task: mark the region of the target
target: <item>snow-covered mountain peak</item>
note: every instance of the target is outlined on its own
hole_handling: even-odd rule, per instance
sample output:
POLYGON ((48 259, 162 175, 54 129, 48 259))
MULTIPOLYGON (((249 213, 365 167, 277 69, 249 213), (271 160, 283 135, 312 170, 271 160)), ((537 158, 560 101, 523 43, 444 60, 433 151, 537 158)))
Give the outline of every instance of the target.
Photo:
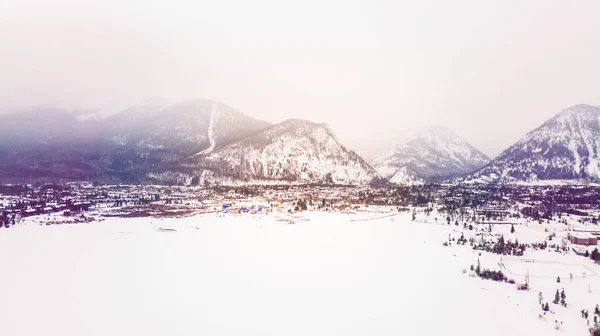
POLYGON ((521 181, 584 179, 600 180, 600 108, 589 105, 579 104, 568 108, 560 112, 537 128, 527 134, 516 143, 503 152, 486 167, 469 178, 472 180, 504 182, 521 181))
POLYGON ((373 166, 381 175, 396 183, 411 182, 417 182, 431 178, 442 177, 468 173, 481 167, 489 162, 489 158, 452 131, 442 126, 430 126, 420 129, 410 136, 406 142, 398 146, 374 160, 373 166))
POLYGON ((193 175, 202 181, 216 182, 231 181, 254 181, 262 183, 268 181, 279 183, 324 183, 347 184, 367 184, 380 176, 362 158, 339 143, 334 134, 326 124, 321 124, 299 119, 290 119, 239 140, 219 146, 210 152, 193 157, 188 165, 191 171, 187 174, 193 175))

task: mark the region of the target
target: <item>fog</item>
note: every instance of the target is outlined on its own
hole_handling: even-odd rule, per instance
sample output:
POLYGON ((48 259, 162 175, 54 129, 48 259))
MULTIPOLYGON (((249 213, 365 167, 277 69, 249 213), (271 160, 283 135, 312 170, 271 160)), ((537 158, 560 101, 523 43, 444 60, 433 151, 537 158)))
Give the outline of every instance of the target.
POLYGON ((276 123, 291 117, 329 123, 343 142, 363 153, 373 146, 390 145, 403 137, 405 130, 433 123, 449 127, 490 156, 494 156, 532 129, 564 108, 581 103, 600 105, 599 85, 600 73, 600 2, 595 0, 568 2, 558 0, 522 1, 343 1, 309 0, 294 2, 272 0, 228 1, 133 1, 21 0, 0 2, 0 105, 5 113, 24 107, 49 104, 69 108, 99 108, 117 110, 151 97, 174 101, 190 97, 202 97, 220 100, 256 118, 276 123))

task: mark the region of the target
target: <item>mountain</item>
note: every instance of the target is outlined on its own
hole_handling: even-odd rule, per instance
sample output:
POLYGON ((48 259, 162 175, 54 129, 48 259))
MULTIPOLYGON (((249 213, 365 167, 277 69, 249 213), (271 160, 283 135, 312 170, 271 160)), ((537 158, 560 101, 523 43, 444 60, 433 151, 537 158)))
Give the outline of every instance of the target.
POLYGON ((420 130, 401 145, 375 159, 372 164, 382 177, 387 178, 390 182, 400 184, 419 184, 431 179, 454 176, 475 171, 488 163, 489 158, 446 127, 432 126, 420 130))
POLYGON ((110 117, 105 122, 111 139, 123 145, 146 150, 169 150, 179 152, 187 156, 204 150, 209 151, 220 143, 238 139, 270 126, 267 122, 254 119, 225 104, 216 101, 194 98, 170 105, 166 105, 156 100, 149 100, 110 117))
POLYGON ((211 152, 202 152, 192 157, 183 165, 167 169, 165 173, 154 175, 159 180, 173 178, 178 180, 187 179, 196 183, 328 183, 351 185, 369 184, 380 176, 357 154, 341 145, 331 130, 325 125, 294 119, 277 124, 245 138, 220 146, 216 146, 211 152))
POLYGON ((562 111, 522 138, 515 144, 504 151, 487 166, 470 176, 465 180, 477 182, 505 182, 549 180, 583 180, 600 181, 600 108, 583 104, 570 107, 562 111))
POLYGON ((121 183, 197 184, 202 183, 324 183, 360 185, 378 181, 379 176, 360 156, 344 147, 326 125, 299 120, 291 120, 275 125, 254 119, 223 103, 204 99, 189 99, 172 104, 166 104, 157 100, 148 100, 117 113, 106 113, 102 110, 70 111, 47 107, 0 117, 0 182, 13 182, 86 180, 121 183))
POLYGON ((169 106, 156 100, 149 100, 120 112, 99 117, 95 113, 91 118, 87 114, 75 113, 51 107, 43 107, 12 114, 0 116, 0 170, 0 179, 4 182, 19 182, 37 180, 75 180, 86 179, 103 181, 137 183, 146 181, 149 174, 168 162, 180 162, 201 151, 209 152, 218 144, 234 141, 270 126, 269 123, 251 118, 223 103, 202 99, 189 99, 169 106))

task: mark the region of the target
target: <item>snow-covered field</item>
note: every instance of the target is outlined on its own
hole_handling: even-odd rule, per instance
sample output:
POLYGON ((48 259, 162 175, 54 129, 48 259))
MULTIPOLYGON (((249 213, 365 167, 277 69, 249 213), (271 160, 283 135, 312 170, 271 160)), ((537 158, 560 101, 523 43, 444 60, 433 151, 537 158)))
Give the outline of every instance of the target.
MULTIPOLYGON (((275 215, 261 216, 206 215, 180 219, 111 219, 97 223, 55 226, 28 225, 0 231, 0 269, 3 275, 0 287, 0 332, 5 335, 377 335, 587 335, 587 328, 579 310, 587 308, 592 316, 592 303, 600 303, 600 276, 557 283, 555 278, 531 278, 533 288, 530 292, 517 291, 515 285, 472 278, 461 271, 477 261, 478 255, 467 246, 442 247, 449 234, 458 235, 454 226, 411 222, 411 215, 407 213, 391 217, 374 214, 345 215, 313 212, 300 215, 306 219, 290 224, 275 215), (565 288, 569 309, 550 303, 555 313, 539 319, 538 292, 544 291, 544 301, 552 301, 556 287, 565 288), (560 330, 554 330, 554 319, 565 321, 560 330)), ((481 266, 498 270, 498 256, 482 254, 481 266)), ((532 257, 539 259, 560 258, 560 254, 543 251, 532 257)), ((563 256, 577 258, 574 263, 587 262, 581 257, 563 256)))

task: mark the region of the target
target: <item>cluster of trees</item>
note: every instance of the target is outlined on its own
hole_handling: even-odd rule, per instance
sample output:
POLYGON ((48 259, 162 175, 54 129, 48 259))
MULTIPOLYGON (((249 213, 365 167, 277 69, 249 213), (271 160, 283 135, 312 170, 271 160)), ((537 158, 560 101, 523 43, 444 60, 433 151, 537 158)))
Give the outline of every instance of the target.
POLYGON ((465 245, 467 243, 467 239, 464 236, 464 234, 461 234, 461 237, 457 240, 457 244, 460 244, 465 245))
POLYGON ((5 228, 9 228, 10 226, 15 224, 15 217, 13 214, 12 216, 10 215, 5 211, 1 213, 0 214, 0 228, 5 227, 5 228))
MULTIPOLYGON (((594 325, 589 330, 590 336, 600 336, 600 329, 599 318, 595 315, 600 315, 600 309, 599 305, 596 305, 594 313, 594 325)), ((587 311, 582 310, 582 315, 586 320, 588 317, 588 311, 586 310, 587 311)), ((588 324, 589 326, 589 322, 588 320, 588 324)))
POLYGON ((307 204, 306 200, 300 199, 299 199, 295 202, 295 206, 294 210, 297 211, 303 211, 307 210, 307 204))
MULTIPOLYGON (((567 307, 566 296, 564 289, 564 287, 560 293, 558 289, 557 288, 553 302, 555 304, 560 304, 565 307, 567 307)), ((542 310, 546 312, 550 310, 548 302, 547 301, 544 305, 543 300, 543 295, 541 291, 538 296, 538 301, 541 306, 542 310)), ((581 317, 586 316, 583 310, 581 312, 583 316, 581 317)))
POLYGON ((462 233, 458 240, 449 234, 448 239, 449 240, 445 242, 444 241, 443 246, 451 246, 452 242, 456 242, 456 244, 461 245, 459 244, 466 245, 467 241, 467 240, 462 233))
POLYGON ((482 243, 473 246, 473 249, 478 250, 483 250, 487 252, 498 254, 507 255, 522 256, 524 251, 526 250, 526 244, 520 244, 517 238, 514 243, 510 239, 505 242, 503 235, 498 238, 497 242, 491 243, 485 241, 482 243))
POLYGON ((476 273, 479 277, 483 279, 487 279, 500 282, 503 281, 507 282, 508 278, 501 272, 503 271, 497 271, 486 269, 481 269, 481 267, 479 261, 478 261, 477 265, 475 268, 472 264, 470 268, 470 269, 476 273))
POLYGON ((495 271, 487 269, 484 269, 480 271, 479 276, 484 279, 490 279, 494 281, 508 281, 507 277, 501 272, 503 271, 495 271))
POLYGON ((555 297, 553 301, 554 304, 559 304, 559 302, 562 306, 567 307, 566 296, 564 289, 564 287, 560 293, 558 289, 557 288, 555 295, 555 297))

